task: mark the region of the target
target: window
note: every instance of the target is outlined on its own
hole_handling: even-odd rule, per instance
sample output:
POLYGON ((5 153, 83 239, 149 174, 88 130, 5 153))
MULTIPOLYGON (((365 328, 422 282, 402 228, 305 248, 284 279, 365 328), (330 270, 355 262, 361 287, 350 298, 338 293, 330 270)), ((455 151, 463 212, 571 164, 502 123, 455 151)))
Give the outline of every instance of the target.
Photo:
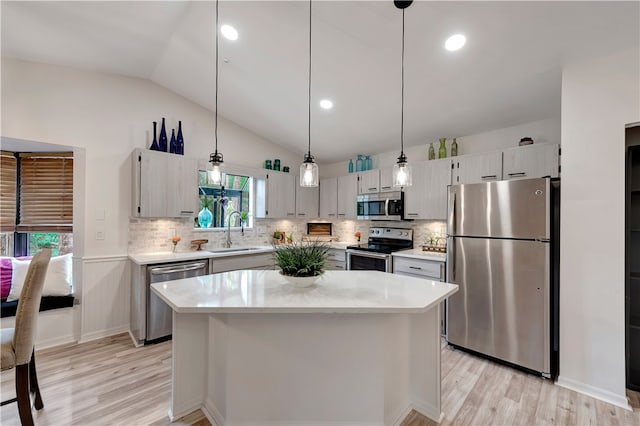
POLYGON ((238 227, 241 225, 240 218, 244 217, 242 225, 246 228, 252 226, 253 181, 253 177, 236 174, 225 174, 221 186, 215 186, 210 183, 208 172, 200 170, 199 175, 199 196, 201 213, 205 206, 211 213, 210 225, 206 215, 198 214, 198 219, 195 226, 201 228, 226 228, 229 224, 233 227, 238 227), (231 214, 238 211, 238 214, 231 214))
POLYGON ((14 153, 2 152, 1 161, 0 186, 2 190, 0 211, 1 215, 0 224, 0 248, 3 255, 31 255, 45 247, 52 248, 53 256, 72 252, 73 210, 73 154, 68 152, 62 153, 14 153))

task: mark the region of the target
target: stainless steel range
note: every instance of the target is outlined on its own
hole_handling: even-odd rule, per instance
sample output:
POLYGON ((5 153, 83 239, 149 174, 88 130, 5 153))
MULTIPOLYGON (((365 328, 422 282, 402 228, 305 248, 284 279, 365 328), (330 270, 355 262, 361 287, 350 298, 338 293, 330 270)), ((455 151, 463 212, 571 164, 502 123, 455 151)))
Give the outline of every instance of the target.
POLYGON ((369 235, 367 243, 352 246, 348 246, 346 251, 347 265, 347 270, 376 270, 386 272, 392 272, 391 252, 413 248, 413 230, 409 229, 395 228, 381 228, 370 228, 369 235))

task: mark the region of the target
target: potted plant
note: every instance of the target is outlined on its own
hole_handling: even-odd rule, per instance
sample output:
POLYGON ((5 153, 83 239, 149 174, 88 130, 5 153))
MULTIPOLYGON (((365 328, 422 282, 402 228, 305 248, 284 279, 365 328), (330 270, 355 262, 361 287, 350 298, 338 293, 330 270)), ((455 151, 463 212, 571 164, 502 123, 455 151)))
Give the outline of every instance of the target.
POLYGON ((324 273, 327 255, 329 247, 327 244, 318 241, 294 243, 288 245, 275 247, 275 261, 277 266, 281 269, 281 273, 289 283, 301 287, 307 287, 311 285, 324 273))
POLYGON ((209 228, 213 219, 213 215, 211 212, 212 202, 211 198, 210 198, 205 195, 200 195, 200 204, 201 210, 198 214, 198 221, 201 228, 209 228))

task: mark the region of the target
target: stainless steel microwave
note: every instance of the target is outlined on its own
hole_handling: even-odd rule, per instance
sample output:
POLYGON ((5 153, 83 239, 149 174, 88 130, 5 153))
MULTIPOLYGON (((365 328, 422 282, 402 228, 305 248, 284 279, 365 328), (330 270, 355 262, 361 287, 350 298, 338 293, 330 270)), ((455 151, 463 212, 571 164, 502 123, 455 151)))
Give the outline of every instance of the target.
POLYGON ((357 220, 404 220, 404 193, 400 191, 393 192, 361 195, 357 196, 357 220))

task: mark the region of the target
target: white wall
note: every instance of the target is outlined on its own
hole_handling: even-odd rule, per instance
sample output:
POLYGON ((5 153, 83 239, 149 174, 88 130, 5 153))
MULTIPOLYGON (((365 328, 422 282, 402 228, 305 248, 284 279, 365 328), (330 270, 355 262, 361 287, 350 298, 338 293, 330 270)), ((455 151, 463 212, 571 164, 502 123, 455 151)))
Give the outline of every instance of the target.
MULTIPOLYGON (((459 149, 459 155, 469 154, 499 150, 518 146, 519 140, 523 137, 528 136, 533 138, 535 143, 560 143, 560 116, 546 119, 535 121, 479 134, 471 135, 457 138, 459 149)), ((396 162, 399 154, 399 141, 396 149, 372 156, 374 168, 393 166, 396 162)), ((322 177, 329 177, 342 175, 348 172, 348 161, 320 165, 320 173, 322 177)), ((404 148, 410 163, 428 160, 428 152, 429 144, 415 146, 404 148)), ((439 145, 438 141, 434 141, 433 145, 437 156, 439 145)), ((451 138, 446 142, 448 155, 450 151, 451 138)))
MULTIPOLYGON (((2 58, 1 136, 11 138, 76 147, 78 166, 74 170, 83 176, 75 176, 74 214, 81 213, 74 220, 74 279, 86 294, 82 295, 82 327, 76 324, 80 339, 95 337, 125 327, 128 322, 128 305, 125 313, 120 305, 129 298, 120 293, 128 288, 128 278, 122 258, 127 255, 131 189, 131 175, 130 154, 134 148, 147 148, 152 140, 152 122, 166 117, 169 130, 182 120, 185 140, 185 155, 207 160, 213 148, 213 113, 208 110, 149 81, 127 77, 2 58), (95 240, 97 230, 104 231, 104 240, 95 240), (97 219, 97 209, 105 212, 104 219, 97 219)), ((258 167, 268 158, 280 158, 283 164, 296 168, 303 153, 292 153, 219 116, 219 150, 223 152, 227 163, 258 167)))
POLYGON ((640 121, 639 93, 639 55, 637 51, 630 51, 589 62, 568 66, 563 70, 562 93, 562 150, 561 240, 560 367, 559 384, 612 402, 626 407, 625 390, 624 268, 625 250, 625 124, 640 121))

